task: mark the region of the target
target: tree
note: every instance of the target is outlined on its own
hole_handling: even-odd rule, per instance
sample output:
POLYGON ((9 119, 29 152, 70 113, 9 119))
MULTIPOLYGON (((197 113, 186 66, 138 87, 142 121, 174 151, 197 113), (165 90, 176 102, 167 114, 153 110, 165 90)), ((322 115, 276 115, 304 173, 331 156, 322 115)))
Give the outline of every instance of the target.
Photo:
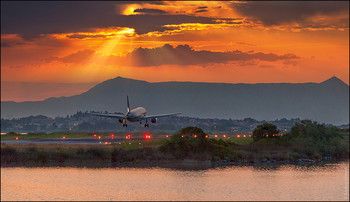
POLYGON ((205 133, 204 133, 202 129, 195 127, 187 127, 180 130, 175 134, 173 135, 169 141, 168 141, 163 145, 159 148, 163 151, 171 152, 175 157, 180 158, 193 155, 207 151, 208 149, 209 144, 205 133))
POLYGON ((277 131, 277 126, 273 125, 275 124, 268 123, 264 123, 260 125, 259 125, 254 129, 253 133, 253 137, 254 141, 257 141, 264 138, 274 138, 279 137, 275 135, 279 133, 278 129, 277 131))

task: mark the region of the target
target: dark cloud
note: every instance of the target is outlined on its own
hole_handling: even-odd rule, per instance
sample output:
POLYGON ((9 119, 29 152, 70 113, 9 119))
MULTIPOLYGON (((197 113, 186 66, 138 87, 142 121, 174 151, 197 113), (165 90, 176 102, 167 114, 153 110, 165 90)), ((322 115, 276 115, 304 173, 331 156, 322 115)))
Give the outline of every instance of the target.
POLYGON ((195 13, 197 13, 208 12, 210 10, 203 9, 195 11, 195 13))
POLYGON ((202 7, 197 7, 197 9, 205 9, 209 7, 206 6, 200 6, 202 7))
POLYGON ((246 16, 252 17, 258 20, 260 20, 266 25, 278 25, 283 23, 298 22, 303 22, 307 18, 318 14, 331 15, 341 13, 341 12, 348 13, 349 5, 348 1, 339 2, 341 1, 249 1, 245 3, 232 3, 231 5, 241 13, 246 16))
POLYGON ((67 35, 68 38, 77 39, 93 38, 103 38, 107 36, 105 35, 94 35, 78 34, 74 34, 70 35, 67 35))
POLYGON ((71 54, 64 57, 58 58, 60 57, 51 57, 46 59, 46 62, 56 61, 60 61, 64 63, 79 63, 85 60, 95 52, 95 51, 89 49, 85 49, 71 54))
POLYGON ((40 34, 66 33, 79 32, 87 32, 94 28, 119 27, 133 27, 138 34, 142 34, 153 31, 163 31, 169 29, 161 26, 168 24, 195 23, 216 23, 214 18, 190 16, 184 15, 154 15, 133 15, 127 16, 118 14, 116 5, 131 2, 115 1, 57 1, 48 2, 44 1, 32 1, 26 2, 12 1, 1 1, 1 34, 19 34, 26 39, 32 39, 40 36, 40 34))
POLYGON ((114 58, 118 56, 111 56, 110 61, 113 64, 113 60, 118 61, 130 61, 123 65, 142 66, 149 66, 172 65, 202 65, 210 63, 225 63, 231 61, 249 61, 253 60, 268 61, 274 61, 283 60, 298 59, 299 57, 293 54, 289 54, 279 55, 271 53, 264 53, 260 52, 256 53, 252 52, 242 52, 237 50, 229 52, 215 52, 204 50, 198 51, 194 50, 188 45, 180 45, 176 47, 166 44, 165 46, 150 49, 146 48, 140 48, 136 49, 132 52, 121 58, 114 58))
POLYGON ((11 40, 6 40, 2 39, 1 46, 3 48, 8 47, 12 47, 20 45, 25 45, 25 43, 19 41, 11 40))
POLYGON ((10 45, 10 44, 5 42, 1 42, 1 47, 12 47, 12 45, 10 45))
POLYGON ((144 8, 140 9, 136 9, 132 12, 141 13, 149 13, 160 14, 167 13, 166 11, 158 9, 151 9, 144 8))

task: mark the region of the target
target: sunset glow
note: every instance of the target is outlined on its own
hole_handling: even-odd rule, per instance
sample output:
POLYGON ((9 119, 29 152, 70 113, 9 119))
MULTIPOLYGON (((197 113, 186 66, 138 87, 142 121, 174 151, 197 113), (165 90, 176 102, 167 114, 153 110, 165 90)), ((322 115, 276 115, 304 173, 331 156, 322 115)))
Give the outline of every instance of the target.
POLYGON ((2 101, 42 100, 51 96, 73 95, 81 93, 93 87, 89 84, 66 88, 66 92, 53 93, 59 87, 53 87, 50 92, 45 90, 45 95, 39 95, 43 90, 38 89, 38 94, 23 96, 11 86, 23 82, 34 83, 77 84, 98 83, 119 76, 151 82, 178 81, 232 83, 286 83, 321 82, 335 75, 349 85, 349 23, 348 2, 288 2, 224 1, 220 2, 212 1, 112 2, 47 2, 43 4, 44 10, 37 10, 37 4, 32 2, 20 4, 2 1, 1 62, 2 101), (61 11, 57 5, 71 3, 61 11), (26 7, 28 13, 19 13, 26 7))

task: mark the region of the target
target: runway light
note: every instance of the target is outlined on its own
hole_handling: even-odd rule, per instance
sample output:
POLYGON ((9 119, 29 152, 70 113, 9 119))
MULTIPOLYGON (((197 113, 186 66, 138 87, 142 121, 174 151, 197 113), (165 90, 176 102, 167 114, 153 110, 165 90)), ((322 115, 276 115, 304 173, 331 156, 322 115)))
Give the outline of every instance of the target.
POLYGON ((111 134, 111 139, 114 139, 114 134, 111 134))
POLYGON ((131 142, 128 143, 131 144, 131 142))
POLYGON ((64 137, 63 135, 63 139, 66 139, 65 135, 64 137))
POLYGON ((214 137, 217 138, 219 136, 216 134, 214 134, 214 137))
POLYGON ((197 138, 197 136, 198 135, 194 134, 194 138, 197 138))
POLYGON ((139 145, 141 144, 140 142, 139 145))
POLYGON ((129 134, 127 134, 126 137, 126 139, 131 139, 131 135, 129 134))
POLYGON ((185 135, 181 135, 182 139, 184 136, 185 135))
POLYGON ((238 139, 240 136, 241 135, 237 135, 238 139))
POLYGON ((151 137, 151 135, 146 133, 144 136, 145 139, 150 139, 151 137))
POLYGON ((243 135, 243 137, 246 137, 246 135, 243 135))
POLYGON ((166 139, 167 138, 170 136, 166 135, 166 139))
POLYGON ((20 138, 16 137, 16 141, 17 140, 20 138))
POLYGON ((208 138, 210 136, 207 135, 204 137, 208 138))
POLYGON ((224 133, 223 138, 226 138, 226 135, 224 133))
POLYGON ((101 136, 98 136, 98 139, 101 139, 101 136))
POLYGON ((106 144, 108 144, 108 142, 103 143, 106 144))
POLYGON ((96 137, 98 135, 95 134, 92 136, 96 137))

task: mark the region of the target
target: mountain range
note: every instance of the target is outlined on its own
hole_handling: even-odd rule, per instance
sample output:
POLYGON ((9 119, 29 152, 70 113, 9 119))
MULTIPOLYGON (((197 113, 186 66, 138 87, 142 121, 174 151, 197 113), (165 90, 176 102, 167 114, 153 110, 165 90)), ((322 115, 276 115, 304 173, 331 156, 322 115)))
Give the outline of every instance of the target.
POLYGON ((129 96, 131 108, 142 106, 146 107, 148 115, 165 113, 182 112, 186 116, 204 118, 223 118, 240 119, 250 117, 259 120, 273 120, 283 118, 292 118, 309 119, 320 122, 338 125, 349 123, 349 86, 337 77, 333 77, 321 83, 273 83, 241 84, 189 82, 161 82, 155 83, 119 77, 117 77, 98 84, 82 94, 68 97, 54 97, 41 101, 16 102, 6 101, 1 101, 1 118, 15 118, 33 115, 45 115, 50 117, 71 115, 78 111, 121 112, 126 112, 126 96, 129 96))

